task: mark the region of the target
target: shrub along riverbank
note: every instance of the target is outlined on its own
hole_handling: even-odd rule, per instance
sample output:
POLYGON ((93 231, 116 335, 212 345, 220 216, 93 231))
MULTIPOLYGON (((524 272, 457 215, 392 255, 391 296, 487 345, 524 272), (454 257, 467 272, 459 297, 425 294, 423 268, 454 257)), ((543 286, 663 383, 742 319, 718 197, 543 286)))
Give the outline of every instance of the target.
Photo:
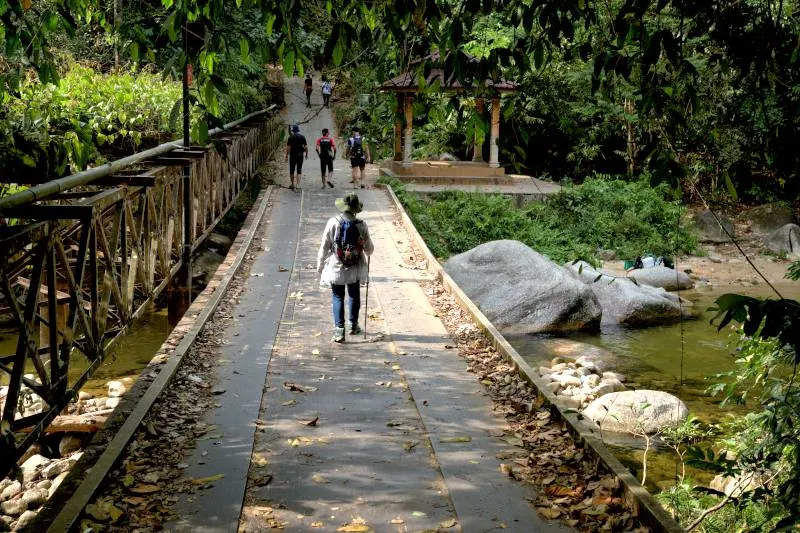
POLYGON ((536 202, 521 208, 516 207, 511 199, 501 195, 455 192, 438 193, 427 198, 421 198, 405 190, 403 184, 396 180, 388 180, 435 256, 443 258, 466 251, 484 242, 500 239, 517 239, 559 263, 582 258, 596 264, 605 251, 613 251, 619 259, 631 259, 644 253, 668 256, 691 253, 696 250, 697 241, 685 219, 685 210, 680 202, 669 200, 666 186, 654 187, 642 181, 631 182, 604 176, 587 179, 582 185, 568 186, 545 202, 536 202))

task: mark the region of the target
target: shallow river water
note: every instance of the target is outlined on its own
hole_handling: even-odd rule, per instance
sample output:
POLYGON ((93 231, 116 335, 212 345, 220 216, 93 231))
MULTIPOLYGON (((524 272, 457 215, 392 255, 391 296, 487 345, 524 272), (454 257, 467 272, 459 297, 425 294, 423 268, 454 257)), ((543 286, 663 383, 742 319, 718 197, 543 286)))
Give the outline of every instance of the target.
MULTIPOLYGON (((734 344, 738 337, 729 327, 719 332, 709 322, 715 313, 708 310, 720 295, 732 292, 763 297, 775 295, 764 285, 746 288, 726 287, 722 289, 682 292, 682 296, 692 301, 700 314, 698 318, 678 324, 632 330, 621 328, 605 328, 598 334, 573 335, 566 339, 537 336, 515 336, 506 338, 534 368, 547 364, 554 357, 574 349, 574 341, 598 347, 608 352, 610 369, 625 374, 627 387, 631 389, 657 389, 676 395, 686 403, 692 415, 707 423, 721 423, 730 413, 741 412, 744 408, 720 407, 720 397, 710 397, 704 393, 715 381, 714 375, 734 369, 734 344)), ((676 462, 670 451, 655 452, 648 461, 648 489, 672 485, 675 478, 676 462)), ((641 465, 641 439, 616 438, 615 443, 624 443, 625 447, 612 447, 619 458, 638 475, 641 465)), ((800 283, 783 282, 776 287, 785 297, 800 298, 800 283)), ((694 477, 705 481, 710 475, 694 471, 694 477)))

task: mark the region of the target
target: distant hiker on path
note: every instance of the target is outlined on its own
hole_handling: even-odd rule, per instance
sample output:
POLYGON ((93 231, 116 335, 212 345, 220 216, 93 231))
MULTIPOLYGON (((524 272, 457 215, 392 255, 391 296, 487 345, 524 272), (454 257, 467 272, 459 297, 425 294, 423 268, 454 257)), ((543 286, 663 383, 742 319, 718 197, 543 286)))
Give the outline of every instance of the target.
POLYGON ((368 281, 368 269, 367 256, 372 254, 374 247, 365 222, 356 218, 356 214, 362 211, 363 206, 356 193, 351 193, 344 197, 336 199, 335 205, 343 214, 329 219, 322 236, 322 240, 317 259, 317 270, 320 275, 320 285, 325 286, 330 285, 332 292, 332 304, 334 327, 332 342, 341 343, 345 342, 345 324, 344 301, 346 288, 349 297, 348 314, 350 336, 364 332, 358 324, 360 305, 360 281, 368 281))
POLYGON ((329 102, 331 94, 333 89, 331 83, 327 80, 325 80, 322 86, 323 103, 325 107, 329 107, 329 102))
POLYGON ((336 156, 336 147, 334 139, 329 136, 329 130, 325 127, 322 131, 322 136, 316 140, 316 152, 320 159, 321 169, 322 190, 327 185, 332 188, 334 187, 332 182, 333 170, 333 162, 336 156))
POLYGON ((368 145, 360 134, 359 128, 354 128, 352 137, 347 140, 346 156, 350 158, 352 173, 352 183, 357 187, 365 188, 364 181, 364 171, 367 159, 371 159, 368 145))
POLYGON ((289 136, 285 151, 285 161, 289 162, 290 171, 291 189, 294 190, 296 185, 299 186, 302 175, 303 160, 308 158, 308 148, 306 139, 301 133, 298 125, 292 125, 292 135, 289 136), (295 170, 296 172, 296 181, 295 178, 295 170))
POLYGON ((311 96, 313 89, 313 83, 311 75, 307 74, 304 82, 306 98, 307 98, 307 107, 311 107, 311 96))

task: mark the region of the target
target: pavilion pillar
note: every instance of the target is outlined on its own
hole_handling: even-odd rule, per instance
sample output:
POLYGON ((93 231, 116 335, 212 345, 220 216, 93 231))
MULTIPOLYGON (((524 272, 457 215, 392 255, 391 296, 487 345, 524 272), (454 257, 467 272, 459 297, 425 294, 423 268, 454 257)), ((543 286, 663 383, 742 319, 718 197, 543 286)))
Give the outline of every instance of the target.
POLYGON ((394 154, 393 161, 403 161, 403 138, 402 140, 403 132, 401 113, 404 104, 403 97, 400 93, 396 93, 396 117, 394 127, 394 154))
POLYGON ((490 148, 490 155, 489 166, 495 168, 499 167, 499 146, 500 124, 500 96, 496 96, 492 98, 491 109, 491 125, 490 148))
POLYGON ((404 109, 405 117, 405 134, 403 156, 403 166, 410 166, 412 163, 412 150, 413 146, 412 141, 413 111, 413 105, 414 99, 413 95, 406 95, 404 109))
MULTIPOLYGON (((472 160, 474 162, 482 162, 482 153, 483 137, 477 127, 474 136, 474 152, 472 160)), ((483 116, 485 108, 484 102, 482 98, 477 98, 475 104, 475 111, 477 116, 483 116)))

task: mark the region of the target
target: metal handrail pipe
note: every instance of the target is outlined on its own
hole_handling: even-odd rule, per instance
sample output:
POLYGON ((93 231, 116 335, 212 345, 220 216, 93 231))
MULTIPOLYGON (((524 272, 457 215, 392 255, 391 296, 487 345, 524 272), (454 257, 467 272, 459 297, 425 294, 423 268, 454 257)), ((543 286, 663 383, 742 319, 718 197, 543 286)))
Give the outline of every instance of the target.
MULTIPOLYGON (((121 170, 126 167, 144 160, 158 156, 184 146, 183 140, 174 140, 144 151, 68 176, 39 184, 9 196, 0 199, 0 217, 3 210, 31 203, 75 187, 87 185, 96 180, 121 170)), ((217 135, 256 117, 267 113, 275 109, 277 105, 273 105, 245 116, 221 127, 209 131, 209 136, 217 135)))

